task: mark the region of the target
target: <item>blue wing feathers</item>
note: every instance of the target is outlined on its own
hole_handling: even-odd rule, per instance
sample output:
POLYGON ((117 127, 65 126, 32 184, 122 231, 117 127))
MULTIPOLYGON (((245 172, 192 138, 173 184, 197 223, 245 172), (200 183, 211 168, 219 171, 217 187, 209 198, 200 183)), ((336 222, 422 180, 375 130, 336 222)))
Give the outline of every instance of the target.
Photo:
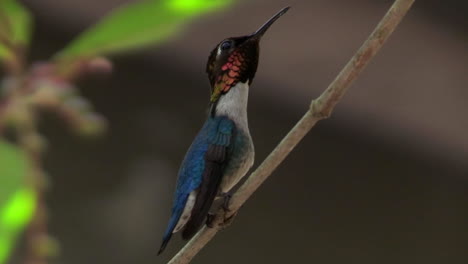
MULTIPOLYGON (((198 189, 202 183, 203 178, 212 177, 212 174, 221 177, 220 166, 213 166, 213 164, 220 164, 226 160, 226 150, 231 144, 233 132, 235 128, 234 122, 226 117, 210 117, 205 123, 193 142, 186 154, 179 171, 178 176, 178 180, 173 204, 172 213, 169 223, 164 236, 162 245, 158 254, 162 252, 169 241, 183 211, 189 195, 192 191, 198 189)), ((210 189, 214 186, 218 186, 218 184, 210 184, 210 189)), ((214 192, 210 190, 210 198, 214 192)))
POLYGON ((211 206, 218 192, 218 189, 222 179, 225 165, 229 161, 228 154, 228 150, 235 125, 230 119, 223 117, 214 118, 214 125, 208 134, 208 148, 204 156, 205 162, 205 168, 202 175, 203 179, 201 184, 198 190, 196 200, 193 208, 191 212, 191 216, 186 224, 182 233, 182 236, 185 240, 191 238, 200 228, 203 224, 211 206))

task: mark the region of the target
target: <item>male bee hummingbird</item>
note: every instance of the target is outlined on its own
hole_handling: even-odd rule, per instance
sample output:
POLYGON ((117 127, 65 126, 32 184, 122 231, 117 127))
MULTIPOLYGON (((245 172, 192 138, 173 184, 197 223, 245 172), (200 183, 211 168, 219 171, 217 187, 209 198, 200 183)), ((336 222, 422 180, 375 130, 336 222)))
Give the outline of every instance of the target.
POLYGON ((200 228, 206 219, 215 197, 226 193, 243 178, 253 164, 254 158, 254 148, 248 127, 247 112, 248 91, 257 69, 259 54, 259 42, 263 35, 276 20, 288 11, 288 6, 277 13, 255 32, 246 36, 227 38, 220 42, 212 51, 208 59, 206 69, 211 87, 210 107, 207 119, 188 150, 179 170, 171 217, 158 254, 163 252, 173 233, 183 230, 181 235, 185 239, 190 239, 200 228))

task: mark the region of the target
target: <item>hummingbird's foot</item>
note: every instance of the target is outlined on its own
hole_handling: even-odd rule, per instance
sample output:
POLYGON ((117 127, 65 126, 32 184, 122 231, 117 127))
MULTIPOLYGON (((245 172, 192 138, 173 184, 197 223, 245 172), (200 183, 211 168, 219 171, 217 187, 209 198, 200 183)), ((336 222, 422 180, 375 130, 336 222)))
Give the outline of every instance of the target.
POLYGON ((230 200, 233 194, 229 193, 223 193, 220 195, 223 199, 223 201, 221 205, 222 210, 221 212, 217 214, 209 213, 207 216, 206 224, 208 228, 213 228, 217 227, 222 230, 226 228, 231 225, 234 219, 237 214, 237 210, 235 212, 229 208, 230 206, 230 200))
POLYGON ((222 221, 219 226, 222 228, 220 229, 224 229, 230 226, 232 223, 234 219, 237 214, 237 211, 234 211, 230 209, 230 201, 232 197, 232 192, 222 193, 223 198, 223 202, 222 207, 223 210, 222 221))
POLYGON ((236 210, 235 212, 229 211, 224 211, 223 217, 223 221, 219 224, 220 228, 220 229, 224 229, 228 227, 233 223, 236 216, 238 212, 236 210))
POLYGON ((224 212, 223 216, 223 220, 222 225, 221 223, 223 229, 231 225, 235 218, 237 214, 237 210, 236 212, 233 212, 230 208, 230 204, 232 196, 232 194, 228 192, 227 193, 223 193, 223 205, 222 207, 224 212))
POLYGON ((208 213, 206 221, 206 224, 208 228, 212 228, 216 227, 214 225, 214 221, 216 217, 216 215, 212 213, 208 213))
POLYGON ((222 207, 225 212, 227 212, 231 211, 230 208, 230 201, 232 197, 232 193, 228 192, 224 193, 223 193, 220 195, 224 198, 223 199, 222 207))
POLYGON ((207 215, 206 226, 209 228, 214 228, 216 227, 222 230, 228 227, 232 224, 234 219, 237 214, 237 211, 233 213, 232 211, 225 211, 224 208, 222 213, 218 214, 214 214, 210 213, 207 215))

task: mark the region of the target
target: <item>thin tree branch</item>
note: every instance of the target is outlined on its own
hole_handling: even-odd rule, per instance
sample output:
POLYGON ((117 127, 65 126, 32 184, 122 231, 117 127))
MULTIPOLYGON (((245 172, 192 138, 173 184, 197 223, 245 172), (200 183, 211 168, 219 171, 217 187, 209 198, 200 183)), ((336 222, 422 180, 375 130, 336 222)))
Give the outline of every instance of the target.
POLYGON ((301 119, 257 169, 253 172, 242 186, 235 192, 230 201, 230 211, 225 215, 222 209, 218 211, 213 228, 204 227, 186 244, 168 264, 184 264, 189 263, 192 259, 216 234, 223 227, 223 219, 233 216, 237 211, 257 189, 270 175, 318 121, 329 117, 336 105, 352 83, 382 46, 413 4, 415 0, 396 0, 369 37, 325 91, 315 100, 311 102, 310 108, 301 119))

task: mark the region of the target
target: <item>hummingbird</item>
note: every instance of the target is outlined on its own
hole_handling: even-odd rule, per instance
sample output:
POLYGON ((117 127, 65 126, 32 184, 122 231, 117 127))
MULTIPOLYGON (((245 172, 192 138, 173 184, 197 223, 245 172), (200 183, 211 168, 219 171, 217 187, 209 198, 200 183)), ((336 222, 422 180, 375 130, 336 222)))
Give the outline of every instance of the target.
POLYGON ((253 164, 254 160, 254 147, 248 126, 247 109, 248 93, 256 72, 259 58, 259 44, 262 37, 274 22, 289 10, 289 6, 281 10, 253 33, 249 35, 224 39, 210 53, 206 68, 210 84, 211 92, 207 119, 188 150, 179 169, 178 177, 171 215, 158 255, 162 253, 174 233, 182 230, 182 239, 190 239, 203 225, 215 198, 228 193, 246 174, 253 164))

